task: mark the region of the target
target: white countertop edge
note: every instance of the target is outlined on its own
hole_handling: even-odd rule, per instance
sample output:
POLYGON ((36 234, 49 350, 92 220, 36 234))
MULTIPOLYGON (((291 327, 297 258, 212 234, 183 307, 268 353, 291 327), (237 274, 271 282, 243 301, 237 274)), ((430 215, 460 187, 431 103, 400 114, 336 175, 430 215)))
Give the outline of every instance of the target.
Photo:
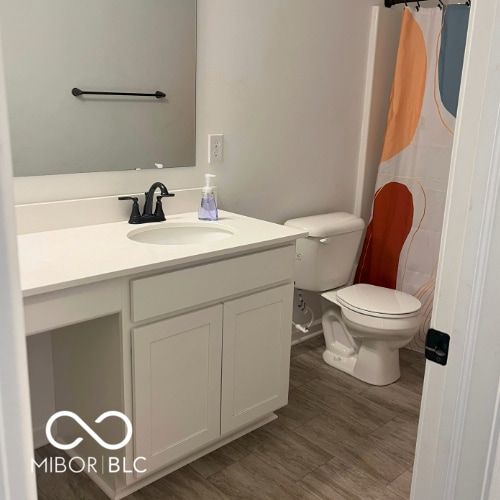
MULTIPOLYGON (((167 270, 225 258, 235 257, 241 254, 278 247, 307 236, 306 231, 222 211, 219 211, 219 221, 206 223, 233 227, 236 235, 226 239, 202 245, 184 245, 174 246, 154 245, 132 241, 125 236, 134 229, 152 227, 157 224, 131 225, 125 222, 103 224, 20 235, 18 239, 22 291, 25 298, 98 282, 162 269, 167 270), (95 256, 100 251, 104 254, 102 258, 110 263, 109 270, 102 268, 95 256), (114 251, 118 257, 113 259, 114 251), (108 242, 103 240, 109 236, 108 242)), ((186 222, 200 222, 195 212, 167 217, 167 222, 159 224, 186 222)))

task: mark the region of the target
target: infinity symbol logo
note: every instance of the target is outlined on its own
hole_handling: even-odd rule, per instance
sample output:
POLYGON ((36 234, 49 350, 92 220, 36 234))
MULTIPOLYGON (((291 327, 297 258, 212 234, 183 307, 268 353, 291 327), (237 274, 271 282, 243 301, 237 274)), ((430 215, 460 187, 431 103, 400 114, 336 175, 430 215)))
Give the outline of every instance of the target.
POLYGON ((61 417, 69 417, 76 421, 93 439, 103 447, 109 450, 116 450, 122 448, 130 441, 132 434, 132 425, 127 416, 120 412, 116 411, 108 411, 101 414, 95 421, 96 423, 100 423, 107 418, 112 416, 117 417, 125 423, 127 430, 125 438, 120 442, 116 444, 110 444, 105 441, 97 434, 77 415, 70 411, 60 411, 51 416, 46 425, 46 434, 49 441, 52 445, 59 449, 64 450, 72 449, 78 445, 83 441, 83 437, 79 437, 69 444, 62 444, 57 442, 52 435, 51 428, 54 422, 61 417))

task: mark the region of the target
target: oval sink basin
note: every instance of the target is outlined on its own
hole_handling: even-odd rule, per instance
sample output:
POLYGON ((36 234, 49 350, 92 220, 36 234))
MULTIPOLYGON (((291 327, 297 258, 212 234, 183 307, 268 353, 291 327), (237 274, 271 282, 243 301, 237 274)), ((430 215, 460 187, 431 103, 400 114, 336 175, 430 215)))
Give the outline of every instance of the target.
POLYGON ((221 240, 229 237, 234 234, 232 230, 219 225, 215 226, 194 223, 190 224, 183 223, 179 224, 171 223, 167 225, 136 229, 127 234, 128 238, 134 241, 143 243, 163 245, 174 245, 201 244, 221 240))

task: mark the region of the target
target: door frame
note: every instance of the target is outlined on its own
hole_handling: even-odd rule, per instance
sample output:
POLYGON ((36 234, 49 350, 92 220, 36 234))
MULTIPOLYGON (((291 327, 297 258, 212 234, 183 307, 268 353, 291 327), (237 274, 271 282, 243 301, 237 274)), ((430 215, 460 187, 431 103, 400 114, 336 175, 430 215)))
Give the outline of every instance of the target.
MULTIPOLYGON (((452 158, 437 277, 432 327, 450 334, 451 338, 448 365, 444 367, 427 361, 426 366, 411 494, 411 500, 465 500, 490 498, 495 461, 500 424, 497 417, 500 374, 500 336, 496 327, 500 322, 500 308, 492 299, 495 294, 494 274, 500 275, 500 242, 500 207, 498 201, 500 186, 500 13, 496 0, 477 0, 472 3, 452 158)), ((500 287, 495 295, 500 297, 500 287)))
POLYGON ((22 498, 28 500, 37 499, 35 474, 31 472, 31 459, 33 455, 33 446, 26 346, 22 300, 18 267, 14 205, 12 164, 4 80, 3 58, 0 43, 0 250, 0 375, 0 498, 22 498))

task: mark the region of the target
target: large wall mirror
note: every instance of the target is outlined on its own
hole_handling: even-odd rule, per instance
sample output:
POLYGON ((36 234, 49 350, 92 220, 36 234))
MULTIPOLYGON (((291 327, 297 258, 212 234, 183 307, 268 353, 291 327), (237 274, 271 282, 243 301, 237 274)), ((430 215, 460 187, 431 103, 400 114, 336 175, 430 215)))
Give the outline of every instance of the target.
POLYGON ((21 0, 0 0, 0 19, 14 169, 14 175, 21 176, 157 168, 156 164, 166 167, 195 166, 195 83, 196 61, 196 0, 21 0), (85 91, 152 93, 159 91, 165 94, 164 98, 133 96, 87 95, 76 97, 71 92, 75 87, 85 91))

